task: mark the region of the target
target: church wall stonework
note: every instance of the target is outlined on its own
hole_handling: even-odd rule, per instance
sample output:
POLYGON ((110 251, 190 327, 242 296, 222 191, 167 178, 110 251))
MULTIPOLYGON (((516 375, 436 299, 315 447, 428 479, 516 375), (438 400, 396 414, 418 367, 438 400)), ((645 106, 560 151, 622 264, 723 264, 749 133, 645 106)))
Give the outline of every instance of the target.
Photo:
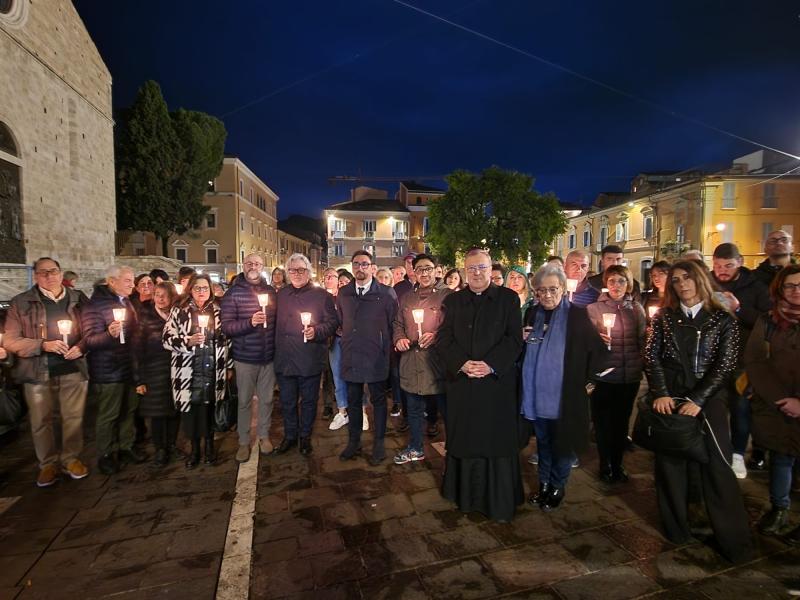
MULTIPOLYGON (((60 261, 62 268, 74 270, 87 279, 99 278, 114 259, 114 234, 116 226, 111 76, 70 0, 14 0, 28 4, 15 21, 0 13, 0 119, 11 132, 17 145, 22 205, 22 226, 27 264, 39 256, 49 255, 60 261)), ((0 255, 0 263, 10 262, 0 255)))

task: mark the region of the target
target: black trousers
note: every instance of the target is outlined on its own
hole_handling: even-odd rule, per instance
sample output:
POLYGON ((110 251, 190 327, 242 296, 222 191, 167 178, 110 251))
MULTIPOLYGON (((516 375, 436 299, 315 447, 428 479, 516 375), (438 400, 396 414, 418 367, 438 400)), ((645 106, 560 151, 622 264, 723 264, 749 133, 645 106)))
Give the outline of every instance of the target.
POLYGON ((151 435, 154 446, 158 449, 168 449, 174 447, 176 443, 179 426, 179 419, 177 413, 176 415, 167 417, 155 417, 151 418, 151 435))
POLYGON ((629 422, 633 406, 639 387, 639 383, 614 383, 598 382, 591 396, 591 407, 601 470, 609 466, 615 471, 621 467, 626 444, 629 427, 629 422))
POLYGON ((676 543, 684 543, 692 537, 688 520, 688 505, 690 493, 690 472, 699 471, 701 489, 706 511, 722 554, 731 561, 738 562, 746 560, 752 556, 753 548, 749 522, 737 480, 729 464, 732 454, 732 449, 728 427, 728 412, 724 399, 718 395, 707 402, 703 411, 722 451, 722 456, 711 435, 705 436, 710 461, 705 465, 656 453, 655 460, 655 479, 659 511, 667 538, 676 543))
POLYGON ((184 431, 184 435, 195 443, 199 442, 200 438, 204 438, 207 440, 213 440, 213 433, 215 406, 215 402, 205 403, 191 404, 188 412, 181 412, 181 425, 184 431))

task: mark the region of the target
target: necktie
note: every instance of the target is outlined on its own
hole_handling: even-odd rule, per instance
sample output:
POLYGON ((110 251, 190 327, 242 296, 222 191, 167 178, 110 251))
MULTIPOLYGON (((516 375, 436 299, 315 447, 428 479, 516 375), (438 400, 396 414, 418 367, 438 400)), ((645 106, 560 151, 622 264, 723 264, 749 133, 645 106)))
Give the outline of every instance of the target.
POLYGON ((363 296, 364 294, 365 288, 361 287, 359 287, 358 290, 358 294, 359 296, 363 296))

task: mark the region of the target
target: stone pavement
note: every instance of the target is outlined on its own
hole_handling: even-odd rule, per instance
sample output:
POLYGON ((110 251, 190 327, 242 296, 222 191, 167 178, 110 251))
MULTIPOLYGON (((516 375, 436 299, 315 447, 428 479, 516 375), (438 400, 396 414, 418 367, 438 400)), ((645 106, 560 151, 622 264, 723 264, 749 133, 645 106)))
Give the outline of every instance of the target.
MULTIPOLYGON (((282 457, 260 457, 250 584, 250 598, 376 599, 563 598, 787 598, 787 586, 800 587, 800 551, 778 540, 757 536, 759 557, 748 565, 733 567, 702 542, 675 548, 659 534, 650 455, 640 449, 626 456, 631 482, 610 487, 596 479, 597 458, 591 453, 572 474, 564 506, 549 515, 525 505, 511 524, 496 524, 476 514, 464 515, 437 493, 444 459, 426 443, 426 461, 398 467, 389 462, 370 468, 364 459, 341 463, 337 457, 346 440, 346 429, 330 433, 327 421, 316 420, 313 455, 306 459, 295 450, 282 457)), ((235 435, 229 433, 221 442, 221 463, 187 473, 180 461, 157 473, 148 465, 128 467, 121 474, 107 478, 94 471, 85 481, 64 481, 45 491, 34 487, 36 471, 28 432, 23 432, 17 440, 0 447, 0 471, 10 472, 10 481, 0 492, 0 598, 214 598, 236 482, 235 435), (4 498, 19 497, 9 509, 4 498)), ((767 504, 765 473, 755 473, 740 483, 753 521, 767 504)), ((390 431, 386 439, 389 458, 405 441, 405 435, 390 431)), ((535 481, 535 467, 524 463, 525 489, 535 481)), ((280 441, 280 411, 276 406, 272 441, 280 441)), ((89 444, 86 460, 95 460, 89 444)), ((522 453, 526 458, 534 448, 533 444, 522 453)), ((362 439, 369 448, 370 432, 362 439)))

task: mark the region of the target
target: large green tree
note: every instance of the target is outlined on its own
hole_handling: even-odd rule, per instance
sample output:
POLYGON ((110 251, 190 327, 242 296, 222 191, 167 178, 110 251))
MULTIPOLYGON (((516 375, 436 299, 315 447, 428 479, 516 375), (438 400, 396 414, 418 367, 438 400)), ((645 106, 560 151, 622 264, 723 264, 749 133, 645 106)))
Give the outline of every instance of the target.
POLYGON ((492 166, 478 174, 460 170, 447 175, 448 191, 429 205, 430 227, 428 237, 434 251, 447 263, 454 264, 457 256, 474 246, 487 248, 495 259, 520 264, 527 262, 529 254, 532 264, 541 263, 547 255, 547 249, 552 239, 565 230, 567 222, 554 193, 541 194, 533 188, 534 179, 529 175, 492 166))
POLYGON ((222 165, 226 132, 222 121, 203 113, 181 109, 170 114, 157 83, 149 80, 140 89, 132 106, 119 114, 115 138, 118 229, 149 231, 162 240, 162 253, 166 256, 168 238, 174 234, 181 234, 200 225, 207 210, 202 201, 208 181, 217 176, 222 165))

